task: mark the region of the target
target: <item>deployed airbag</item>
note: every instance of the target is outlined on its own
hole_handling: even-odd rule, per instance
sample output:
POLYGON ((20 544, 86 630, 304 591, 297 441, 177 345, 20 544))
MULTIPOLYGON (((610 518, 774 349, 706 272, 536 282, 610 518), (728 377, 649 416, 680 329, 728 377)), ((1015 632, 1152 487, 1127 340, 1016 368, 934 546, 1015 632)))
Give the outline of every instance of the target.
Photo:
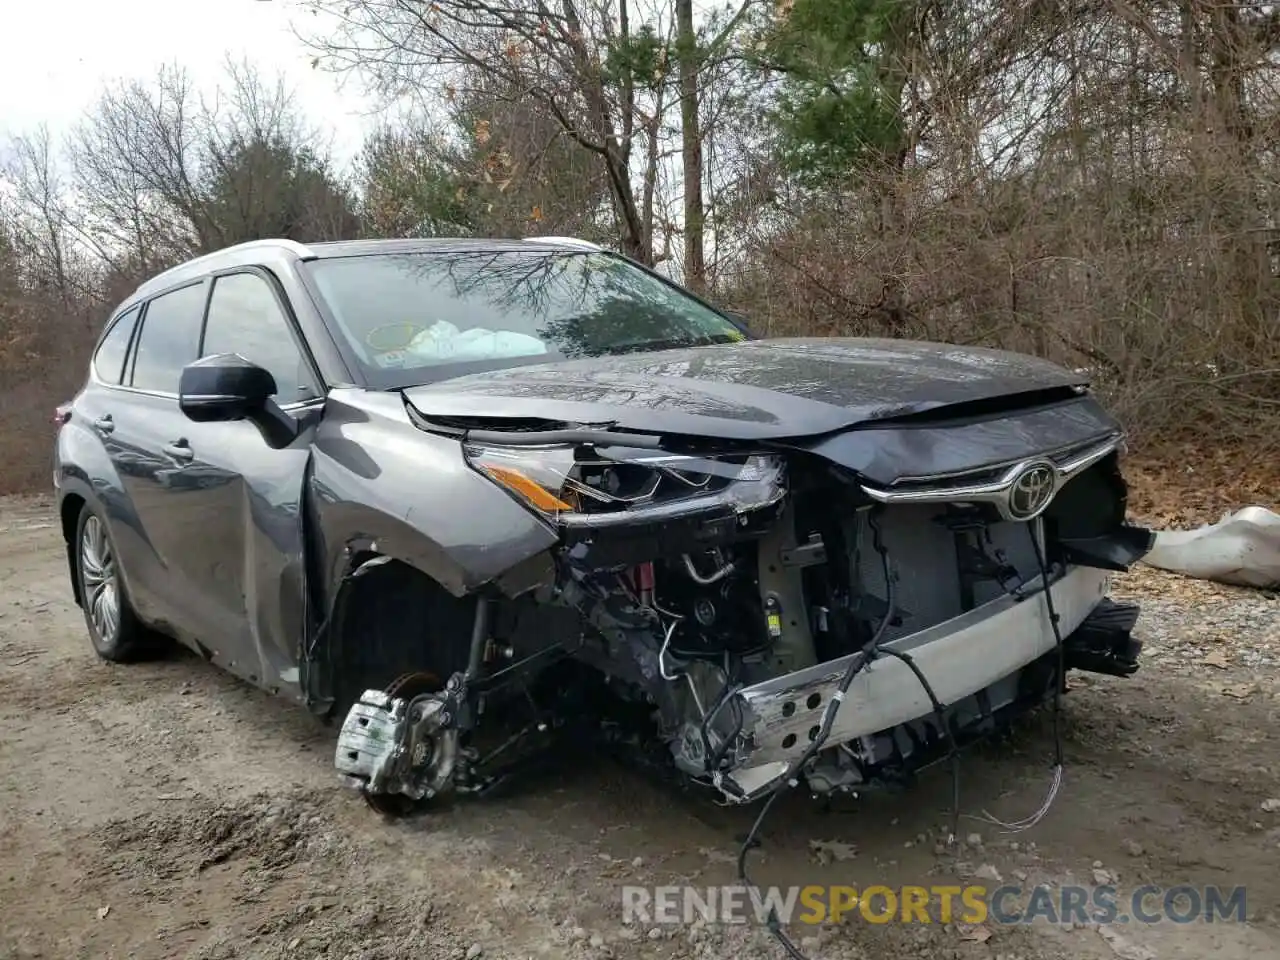
POLYGON ((415 361, 436 362, 459 362, 545 355, 546 347, 542 341, 534 337, 511 331, 474 328, 462 331, 452 323, 441 320, 415 336, 405 349, 410 367, 415 361))

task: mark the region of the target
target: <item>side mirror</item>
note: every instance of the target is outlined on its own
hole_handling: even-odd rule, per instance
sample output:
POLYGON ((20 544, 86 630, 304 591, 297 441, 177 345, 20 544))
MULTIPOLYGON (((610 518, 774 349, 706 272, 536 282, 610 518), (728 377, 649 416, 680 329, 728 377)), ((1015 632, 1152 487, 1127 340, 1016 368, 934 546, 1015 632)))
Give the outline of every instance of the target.
POLYGON ((300 428, 298 421, 286 414, 272 398, 277 392, 277 384, 269 371, 237 354, 219 354, 202 358, 182 368, 179 384, 179 408, 188 419, 197 422, 222 422, 249 420, 255 424, 269 445, 276 448, 287 446, 298 436, 300 428))
POLYGON ((179 384, 179 407, 188 418, 197 422, 235 421, 250 418, 263 410, 269 398, 278 391, 272 373, 236 354, 220 354, 206 357, 187 365, 181 372, 179 384))

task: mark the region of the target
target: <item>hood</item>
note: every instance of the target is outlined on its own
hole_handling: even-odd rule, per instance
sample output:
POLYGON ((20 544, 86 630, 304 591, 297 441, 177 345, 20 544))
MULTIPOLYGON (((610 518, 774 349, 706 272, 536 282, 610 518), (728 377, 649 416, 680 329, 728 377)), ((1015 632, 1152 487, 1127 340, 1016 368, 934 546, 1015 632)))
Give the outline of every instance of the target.
POLYGON ((876 420, 928 412, 950 406, 1087 383, 1086 377, 1037 358, 1003 351, 891 339, 812 338, 766 340, 539 364, 462 377, 405 389, 404 395, 422 417, 472 421, 486 429, 502 430, 502 420, 542 420, 570 423, 612 423, 624 430, 748 440, 768 440, 814 436, 876 420))

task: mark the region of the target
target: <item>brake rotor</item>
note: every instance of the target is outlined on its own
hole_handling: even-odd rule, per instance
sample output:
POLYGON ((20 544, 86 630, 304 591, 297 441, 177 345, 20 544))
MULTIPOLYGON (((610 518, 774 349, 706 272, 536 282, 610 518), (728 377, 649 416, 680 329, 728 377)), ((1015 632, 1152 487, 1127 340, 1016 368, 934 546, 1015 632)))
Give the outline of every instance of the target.
MULTIPOLYGON (((434 674, 427 672, 411 672, 400 676, 385 688, 384 692, 390 697, 411 700, 421 695, 439 692, 444 686, 434 674)), ((365 793, 364 798, 367 804, 380 814, 390 817, 403 817, 411 814, 420 801, 403 794, 373 794, 365 793)))

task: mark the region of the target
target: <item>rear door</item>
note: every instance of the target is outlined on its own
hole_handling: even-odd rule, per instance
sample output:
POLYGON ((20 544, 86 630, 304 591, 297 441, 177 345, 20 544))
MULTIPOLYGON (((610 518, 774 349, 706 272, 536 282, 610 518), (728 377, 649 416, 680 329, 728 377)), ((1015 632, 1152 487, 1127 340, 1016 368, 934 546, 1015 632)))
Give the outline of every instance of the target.
POLYGON ((177 404, 178 378, 182 367, 196 358, 208 281, 197 281, 163 293, 145 304, 118 389, 111 392, 110 409, 102 411, 109 420, 110 453, 133 513, 132 546, 119 545, 135 601, 144 618, 181 634, 200 618, 198 599, 183 578, 179 560, 183 551, 193 548, 179 498, 174 498, 174 477, 185 465, 176 443, 181 439, 184 421, 177 404))
POLYGON ((90 483, 105 514, 133 606, 148 621, 158 615, 157 604, 162 603, 164 591, 156 587, 157 577, 162 575, 132 500, 135 489, 132 481, 150 457, 138 447, 127 425, 138 419, 136 398, 122 384, 128 377, 126 362, 143 307, 139 304, 121 313, 107 328, 91 360, 86 384, 73 401, 70 420, 59 434, 59 469, 90 483), (110 462, 110 468, 101 467, 104 458, 110 462))
MULTIPOLYGON (((217 660, 228 669, 264 687, 287 686, 296 681, 298 643, 303 631, 302 495, 310 458, 311 428, 305 427, 295 441, 283 449, 271 448, 251 421, 200 423, 184 420, 180 431, 190 450, 175 500, 182 502, 182 517, 190 526, 193 550, 175 551, 173 562, 182 569, 181 579, 201 593, 200 610, 217 660)), ((270 371, 277 384, 276 403, 301 422, 311 423, 323 402, 320 381, 284 293, 270 271, 252 268, 224 273, 213 278, 200 355, 236 353, 270 371)))

